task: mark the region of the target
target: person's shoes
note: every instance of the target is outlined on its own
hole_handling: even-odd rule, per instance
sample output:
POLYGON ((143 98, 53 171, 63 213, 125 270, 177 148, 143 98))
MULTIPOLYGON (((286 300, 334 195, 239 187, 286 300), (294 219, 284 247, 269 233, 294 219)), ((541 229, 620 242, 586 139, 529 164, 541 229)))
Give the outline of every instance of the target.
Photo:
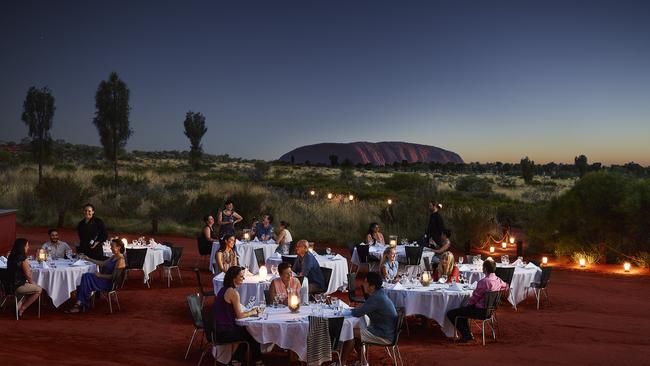
POLYGON ((74 305, 69 309, 65 311, 65 313, 70 314, 80 313, 82 311, 80 306, 78 305, 74 305))
POLYGON ((472 336, 468 336, 468 337, 463 336, 456 342, 462 344, 474 341, 474 338, 472 336))

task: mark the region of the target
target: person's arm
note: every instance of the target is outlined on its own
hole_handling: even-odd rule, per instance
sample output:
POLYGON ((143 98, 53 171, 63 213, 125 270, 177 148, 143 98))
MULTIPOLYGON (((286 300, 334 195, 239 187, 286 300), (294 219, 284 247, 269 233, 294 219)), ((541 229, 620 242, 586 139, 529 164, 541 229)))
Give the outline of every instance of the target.
POLYGON ((305 256, 304 264, 304 268, 302 268, 302 275, 306 276, 307 277, 308 275, 315 266, 314 262, 318 262, 314 259, 312 261, 312 258, 309 253, 306 253, 305 256))
POLYGON ((230 303, 233 307, 234 312, 237 319, 253 316, 257 315, 258 313, 257 307, 245 312, 242 311, 240 301, 240 296, 238 292, 230 287, 226 292, 224 299, 227 303, 230 303))
POLYGON ((457 266, 454 266, 450 278, 453 278, 457 281, 455 282, 460 282, 460 272, 457 266))
POLYGON ((223 268, 224 268, 223 263, 223 252, 219 251, 217 251, 216 255, 216 259, 217 265, 219 269, 221 272, 225 272, 223 268))
POLYGON ((500 279, 499 280, 501 285, 500 290, 501 291, 509 290, 508 289, 509 287, 507 283, 506 283, 500 279))
POLYGON ((385 244, 385 240, 383 235, 382 233, 378 233, 378 241, 379 241, 383 244, 385 244))
POLYGON ((109 259, 101 261, 99 260, 93 259, 84 254, 82 254, 81 253, 80 258, 84 260, 95 264, 98 266, 103 266, 109 259))
POLYGON ((205 226, 203 230, 203 232, 204 238, 210 242, 214 240, 212 238, 211 236, 211 232, 209 227, 207 226, 205 226))
POLYGON ((221 226, 222 225, 228 224, 226 223, 228 222, 224 222, 222 221, 223 217, 223 211, 220 211, 218 214, 217 220, 217 224, 221 226))
POLYGON ((234 219, 233 224, 233 225, 242 221, 243 219, 243 217, 237 213, 233 211, 232 215, 234 219))
POLYGON ((387 269, 385 265, 382 265, 381 268, 381 274, 383 279, 388 279, 388 274, 387 269))
POLYGON ((367 234, 366 239, 366 243, 368 244, 372 244, 373 240, 372 236, 371 234, 367 234))
POLYGON ((297 256, 292 266, 292 271, 297 275, 299 276, 303 274, 301 274, 302 268, 302 258, 299 256, 297 256))
POLYGON ((433 252, 438 254, 443 253, 449 249, 450 245, 450 244, 447 240, 441 247, 436 249, 432 249, 433 252))
POLYGON ((279 244, 283 244, 286 235, 284 230, 282 230, 278 236, 276 241, 278 245, 279 244))
POLYGON ((275 281, 280 280, 278 279, 274 279, 271 283, 269 289, 269 295, 270 299, 275 299, 276 295, 275 285, 275 281))
POLYGON ((355 317, 360 317, 372 312, 374 312, 378 307, 373 298, 373 296, 369 296, 363 304, 362 306, 355 308, 351 309, 351 315, 355 317))
POLYGON ((487 289, 486 281, 484 280, 480 280, 477 284, 476 288, 473 292, 468 302, 468 305, 476 305, 483 297, 487 289))
POLYGON ((32 277, 32 273, 31 268, 27 259, 25 259, 21 264, 23 272, 28 283, 33 283, 32 277))
POLYGON ((100 219, 96 219, 97 229, 98 230, 97 237, 93 246, 93 248, 97 246, 98 245, 102 245, 106 241, 108 237, 106 229, 104 222, 100 219))

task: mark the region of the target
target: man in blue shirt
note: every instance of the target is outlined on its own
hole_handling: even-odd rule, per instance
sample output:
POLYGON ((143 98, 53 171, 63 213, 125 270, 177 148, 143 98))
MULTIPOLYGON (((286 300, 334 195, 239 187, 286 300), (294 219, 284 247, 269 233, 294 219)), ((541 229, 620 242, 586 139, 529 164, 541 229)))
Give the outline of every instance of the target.
POLYGON ((369 296, 361 307, 354 308, 343 313, 349 315, 356 317, 367 315, 370 320, 369 326, 366 329, 354 328, 354 340, 346 341, 343 346, 343 351, 341 357, 341 364, 345 365, 347 358, 354 347, 360 358, 360 365, 368 365, 365 355, 364 343, 382 344, 387 345, 393 342, 395 335, 398 315, 394 305, 385 293, 382 287, 383 279, 377 272, 369 272, 362 284, 364 290, 369 296))
POLYGON ((256 238, 261 241, 266 241, 272 239, 274 235, 273 230, 271 223, 272 219, 271 215, 268 214, 263 216, 262 222, 256 224, 254 229, 256 238))
POLYGON ((305 240, 301 240, 296 243, 296 251, 297 257, 292 270, 299 276, 304 276, 308 279, 309 287, 309 294, 323 292, 326 290, 323 275, 318 262, 312 253, 309 252, 308 247, 308 242, 305 240))

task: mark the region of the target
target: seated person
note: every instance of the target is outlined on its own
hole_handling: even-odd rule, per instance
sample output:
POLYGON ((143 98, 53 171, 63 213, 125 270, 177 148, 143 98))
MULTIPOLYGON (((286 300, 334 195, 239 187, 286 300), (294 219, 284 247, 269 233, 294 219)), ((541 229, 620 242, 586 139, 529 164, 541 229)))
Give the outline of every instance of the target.
POLYGON ((293 270, 298 276, 303 276, 308 279, 309 287, 309 294, 324 292, 325 288, 324 278, 318 262, 314 255, 308 250, 308 244, 307 240, 301 240, 296 243, 296 252, 297 256, 293 270))
POLYGON ((38 299, 43 289, 35 284, 32 279, 32 271, 27 256, 29 249, 29 242, 24 238, 17 238, 7 259, 7 272, 8 280, 15 285, 15 295, 19 298, 23 299, 18 310, 18 316, 22 317, 24 312, 32 303, 38 299))
POLYGON ((273 228, 271 224, 272 216, 267 214, 263 216, 263 219, 261 223, 257 223, 254 230, 254 235, 261 241, 268 241, 274 237, 273 228))
POLYGON ((215 269, 215 274, 219 274, 223 272, 227 272, 230 267, 238 265, 238 259, 236 253, 234 249, 235 243, 235 236, 232 234, 226 234, 220 242, 220 246, 218 250, 215 255, 215 264, 214 262, 215 269))
MULTIPOLYGON (((206 318, 208 325, 214 325, 215 337, 218 342, 247 341, 250 346, 250 350, 257 365, 263 365, 261 358, 260 345, 248 332, 245 327, 236 325, 236 319, 240 319, 252 316, 257 316, 259 312, 257 307, 247 311, 242 311, 240 295, 237 289, 244 281, 243 267, 233 266, 226 271, 224 278, 223 286, 216 295, 211 316, 206 318)), ((247 357, 241 357, 244 350, 240 346, 236 356, 240 359, 244 359, 247 357)))
POLYGON ((436 254, 431 259, 431 263, 440 263, 440 254, 446 252, 450 249, 451 245, 450 240, 451 235, 451 231, 447 229, 443 229, 440 236, 441 240, 439 245, 433 245, 432 251, 436 254))
POLYGON ((290 263, 283 262, 278 265, 278 270, 279 278, 274 279, 271 284, 269 290, 270 298, 274 300, 277 296, 285 306, 288 298, 289 289, 293 291, 293 293, 300 294, 301 284, 299 280, 293 276, 290 263))
POLYGON ((398 316, 394 305, 385 293, 382 287, 382 277, 377 273, 373 272, 369 272, 362 284, 363 289, 369 295, 362 306, 344 311, 344 315, 351 315, 357 317, 366 315, 370 318, 370 323, 366 329, 354 328, 354 340, 346 341, 343 345, 343 349, 341 357, 341 364, 344 365, 354 346, 358 355, 360 355, 360 365, 368 365, 365 355, 365 351, 363 343, 368 342, 379 344, 390 344, 394 340, 396 329, 396 325, 398 316))
MULTIPOLYGON (((447 314, 447 318, 454 324, 458 316, 478 316, 484 311, 485 305, 485 301, 484 297, 486 292, 501 291, 508 290, 508 285, 495 275, 496 263, 492 260, 487 260, 483 262, 483 270, 485 277, 478 282, 476 287, 466 306, 451 310, 447 314)), ((457 322, 457 329, 461 335, 459 342, 465 343, 473 339, 467 318, 460 318, 457 322)))
POLYGON ((447 278, 446 283, 451 283, 454 278, 456 282, 460 282, 460 273, 458 268, 455 264, 453 254, 448 251, 443 253, 440 257, 440 261, 436 269, 433 273, 432 277, 433 281, 437 281, 444 276, 448 277, 447 278))
POLYGON ((395 282, 399 280, 398 271, 399 265, 396 259, 396 253, 394 248, 386 248, 383 253, 382 259, 380 265, 381 274, 383 279, 388 282, 395 282))
POLYGON ((384 237, 382 233, 380 231, 380 227, 378 223, 374 222, 370 224, 367 234, 366 238, 366 242, 370 245, 379 244, 385 244, 384 237))
POLYGON ((58 229, 49 229, 48 233, 50 240, 46 242, 42 245, 42 249, 46 250, 50 258, 55 259, 66 259, 66 253, 72 253, 70 246, 66 242, 59 240, 58 229))
POLYGON ((288 229, 290 223, 281 220, 280 225, 280 232, 277 238, 278 247, 275 251, 282 254, 289 254, 289 247, 292 241, 292 236, 288 229))
POLYGON ((89 258, 82 254, 80 258, 93 263, 100 267, 100 272, 94 273, 85 273, 82 275, 81 282, 77 289, 77 301, 73 307, 66 311, 66 313, 79 313, 80 311, 89 309, 91 304, 91 296, 93 291, 110 291, 112 288, 113 273, 115 269, 124 269, 126 266, 125 259, 123 254, 125 250, 124 244, 118 239, 112 239, 110 245, 111 251, 113 255, 107 260, 101 261, 89 258))

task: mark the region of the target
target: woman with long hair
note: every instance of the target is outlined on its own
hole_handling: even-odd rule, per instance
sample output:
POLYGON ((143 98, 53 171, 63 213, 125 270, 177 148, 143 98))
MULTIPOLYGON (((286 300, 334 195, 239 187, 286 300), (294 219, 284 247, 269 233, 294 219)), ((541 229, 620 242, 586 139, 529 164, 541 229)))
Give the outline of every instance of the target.
POLYGON ((18 310, 18 316, 22 317, 25 311, 34 301, 38 299, 43 289, 34 283, 33 284, 31 268, 27 256, 29 249, 29 243, 27 239, 18 237, 15 241, 7 262, 7 272, 9 280, 15 286, 15 296, 24 298, 18 310))
POLYGON ((228 271, 229 268, 233 266, 237 266, 238 264, 237 256, 234 249, 235 242, 235 238, 234 234, 226 234, 222 239, 220 243, 220 247, 215 255, 215 274, 228 271))
POLYGON ((395 249, 389 247, 384 250, 380 264, 381 275, 383 279, 389 282, 399 280, 398 271, 399 265, 396 259, 396 254, 395 249))
POLYGON ((289 247, 292 241, 292 235, 288 229, 290 224, 285 221, 280 221, 280 231, 277 240, 278 247, 275 251, 282 254, 289 254, 289 247))
POLYGON ((374 222, 369 225, 368 233, 367 231, 366 243, 371 244, 369 245, 379 244, 383 244, 385 243, 383 234, 380 231, 380 227, 378 223, 374 222))
POLYGON ((460 273, 458 268, 455 264, 454 259, 454 255, 448 251, 443 253, 440 257, 440 261, 438 265, 436 270, 433 274, 433 280, 437 281, 445 275, 447 279, 446 282, 449 283, 454 279, 458 282, 460 281, 460 273))
POLYGON ((244 219, 238 213, 234 211, 234 204, 231 200, 227 200, 224 204, 224 209, 218 213, 217 222, 219 226, 219 234, 222 238, 226 235, 235 234, 235 229, 234 225, 238 223, 244 219))

